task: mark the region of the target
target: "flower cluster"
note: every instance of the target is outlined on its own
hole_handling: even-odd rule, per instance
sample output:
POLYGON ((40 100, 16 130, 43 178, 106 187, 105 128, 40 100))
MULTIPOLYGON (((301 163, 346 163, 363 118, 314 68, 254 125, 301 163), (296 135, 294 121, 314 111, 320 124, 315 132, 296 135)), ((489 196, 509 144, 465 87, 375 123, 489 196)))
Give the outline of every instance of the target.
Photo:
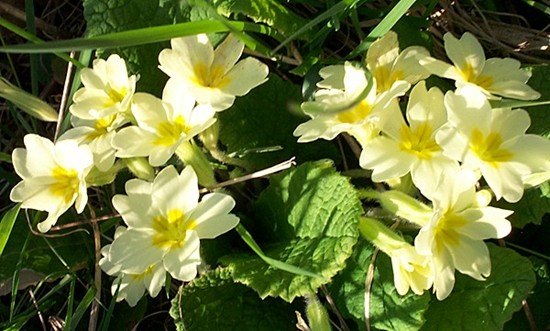
POLYGON ((403 295, 411 288, 418 294, 432 287, 438 299, 445 299, 453 288, 455 270, 482 281, 490 274, 491 266, 488 250, 482 240, 505 237, 512 229, 506 218, 513 212, 489 206, 491 195, 512 203, 520 200, 526 186, 536 185, 548 178, 550 140, 526 132, 531 122, 528 113, 523 109, 493 108, 489 100, 505 97, 526 100, 536 99, 541 95, 526 84, 531 73, 521 69, 518 61, 507 58, 486 58, 480 43, 468 32, 458 39, 449 34, 444 35, 445 48, 452 65, 430 56, 427 50, 411 46, 400 53, 395 32, 391 32, 371 45, 366 55, 366 65, 362 66, 347 62, 342 65, 332 65, 321 69, 314 100, 302 103, 302 109, 311 119, 297 127, 294 134, 301 143, 321 138, 329 140, 344 132, 356 138, 362 148, 359 161, 361 167, 372 171, 372 181, 391 184, 402 182, 401 189, 414 195, 416 190, 432 203, 429 207, 399 191, 367 192, 365 196, 379 200, 385 209, 418 226, 420 230, 412 246, 375 220, 365 220, 361 226, 364 236, 392 258, 396 289, 403 295), (432 74, 456 81, 456 89, 444 93, 437 87, 428 88, 425 80, 432 74), (398 101, 409 89, 408 102, 403 116, 398 101), (405 188, 408 177, 417 189, 405 188), (476 191, 477 187, 486 185, 487 189, 476 191))
POLYGON ((25 148, 16 148, 12 157, 15 170, 23 180, 13 188, 10 197, 13 202, 22 202, 21 207, 49 212, 47 218, 38 224, 38 231, 47 232, 57 223, 58 218, 74 204, 78 214, 83 211, 88 201, 87 188, 111 183, 121 169, 128 167, 138 178, 126 182, 126 195, 117 195, 111 200, 127 227, 117 227, 113 242, 102 249, 101 266, 106 273, 117 277, 113 284, 113 294, 117 293, 117 301, 125 300, 133 307, 146 291, 152 296, 157 296, 168 275, 182 281, 189 281, 196 277, 197 267, 201 262, 199 251, 200 239, 214 238, 235 227, 240 219, 230 213, 236 202, 228 195, 220 193, 208 193, 199 201, 199 185, 208 186, 215 184, 214 172, 206 157, 193 138, 215 124, 217 112, 231 108, 237 96, 242 96, 267 80, 268 70, 266 65, 252 57, 239 60, 245 45, 235 36, 230 34, 215 50, 206 35, 202 35, 173 39, 171 43, 172 48, 163 50, 159 55, 160 69, 170 77, 163 90, 162 99, 147 93, 136 93, 137 76, 128 74, 125 61, 116 54, 105 59, 96 59, 91 67, 81 70, 82 87, 74 95, 70 108, 72 128, 59 137, 57 143, 31 133, 24 138, 25 148), (169 161, 175 153, 186 166, 180 174, 169 161))

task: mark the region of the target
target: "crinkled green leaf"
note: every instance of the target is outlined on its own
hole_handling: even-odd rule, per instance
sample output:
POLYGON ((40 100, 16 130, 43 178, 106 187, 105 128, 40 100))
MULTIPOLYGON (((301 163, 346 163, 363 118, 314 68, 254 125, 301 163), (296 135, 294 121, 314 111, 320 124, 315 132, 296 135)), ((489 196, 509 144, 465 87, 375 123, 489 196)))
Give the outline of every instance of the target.
MULTIPOLYGON (((425 320, 423 315, 428 307, 430 296, 427 292, 420 296, 410 292, 403 296, 398 294, 393 283, 393 274, 390 258, 380 251, 376 256, 374 278, 371 286, 369 315, 371 327, 383 330, 418 330, 423 324, 425 320)), ((348 260, 346 268, 337 276, 329 287, 330 292, 338 307, 345 317, 350 317, 355 320, 359 329, 366 330, 365 317, 365 282, 369 265, 372 259, 374 248, 370 243, 361 239, 354 249, 352 257, 348 260)))
MULTIPOLYGON (((256 22, 260 22, 265 23, 277 29, 286 36, 288 36, 295 32, 307 23, 308 21, 285 7, 280 1, 274 0, 214 0, 215 5, 221 13, 225 15, 234 14, 244 14, 256 22)), ((303 34, 298 38, 306 40, 309 35, 303 34)))
POLYGON ((230 273, 227 269, 216 269, 205 274, 185 286, 180 287, 179 292, 173 300, 170 314, 173 318, 178 331, 219 330, 249 330, 253 331, 260 330, 293 330, 295 323, 294 307, 279 299, 270 298, 260 299, 257 293, 243 285, 233 282, 230 273))
MULTIPOLYGON (((527 299, 529 310, 538 329, 539 330, 544 330, 550 324, 550 315, 548 312, 548 304, 550 301, 550 271, 546 262, 535 257, 530 257, 529 259, 533 264, 537 282, 530 295, 527 299)), ((524 310, 518 310, 513 316, 512 320, 506 323, 504 329, 505 331, 528 330, 530 329, 530 325, 528 321, 524 310)))
POLYGON ((297 143, 297 138, 292 135, 296 127, 306 119, 293 115, 293 109, 297 109, 301 100, 300 87, 285 81, 274 75, 270 75, 269 80, 243 97, 237 98, 232 108, 220 113, 218 117, 220 125, 219 139, 226 147, 228 155, 233 155, 240 158, 246 165, 248 171, 263 169, 290 158, 296 155, 298 162, 328 158, 335 160, 339 159, 338 153, 332 142, 320 141, 304 144, 297 143))
POLYGON ((255 289, 263 299, 268 296, 280 297, 290 303, 295 297, 314 292, 322 285, 327 283, 334 275, 345 267, 345 261, 351 254, 358 237, 357 220, 361 212, 361 204, 353 187, 346 178, 336 172, 329 161, 307 163, 270 178, 270 185, 261 195, 253 207, 257 229, 257 239, 262 238, 264 253, 270 257, 312 272, 323 278, 314 278, 290 273, 271 267, 256 255, 250 254, 232 255, 222 258, 222 263, 227 264, 233 274, 233 279, 255 289))
POLYGON ((502 200, 495 203, 495 206, 514 211, 512 215, 508 217, 514 227, 521 228, 530 223, 541 224, 542 219, 545 214, 550 212, 550 198, 544 195, 539 188, 532 188, 525 191, 524 195, 520 201, 516 203, 509 203, 502 200))
POLYGON ((432 301, 425 315, 426 321, 422 329, 426 331, 431 330, 471 330, 484 331, 501 330, 506 322, 511 319, 513 313, 521 308, 522 301, 528 296, 536 281, 531 262, 526 258, 521 256, 512 250, 488 244, 491 257, 492 267, 491 275, 484 281, 478 281, 457 272, 455 286, 449 297, 442 301, 432 301))
MULTIPOLYGON (((207 9, 199 6, 194 6, 187 1, 171 0, 86 0, 83 2, 85 19, 87 23, 87 35, 92 36, 160 25, 200 20, 209 18, 207 9)), ((158 69, 158 54, 163 49, 169 47, 169 42, 134 47, 131 47, 108 51, 112 53, 117 53, 127 61, 128 69, 131 73, 139 74, 138 90, 153 93, 159 96, 168 77, 158 69)), ((101 54, 105 57, 109 54, 101 54)))
MULTIPOLYGON (((550 74, 550 66, 546 65, 536 65, 529 68, 532 73, 532 77, 529 79, 528 83, 532 88, 541 93, 541 98, 535 101, 545 101, 550 100, 550 81, 548 78, 550 74)), ((529 113, 531 120, 531 125, 528 131, 531 133, 546 135, 550 132, 550 108, 547 104, 542 106, 528 107, 524 109, 529 113)))

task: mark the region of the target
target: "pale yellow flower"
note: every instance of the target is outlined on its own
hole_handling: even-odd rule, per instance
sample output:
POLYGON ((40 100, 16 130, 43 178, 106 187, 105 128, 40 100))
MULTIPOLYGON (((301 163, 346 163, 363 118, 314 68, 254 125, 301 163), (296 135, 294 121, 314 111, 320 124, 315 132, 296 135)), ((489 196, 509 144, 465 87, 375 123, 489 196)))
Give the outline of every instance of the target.
POLYGON ((268 67, 257 59, 250 57, 238 61, 242 54, 245 45, 235 36, 230 33, 226 38, 215 50, 205 33, 193 36, 171 39, 171 49, 164 49, 159 55, 159 68, 169 76, 171 81, 179 86, 180 91, 189 91, 199 104, 209 104, 217 111, 225 110, 233 104, 236 96, 243 96, 255 87, 265 82, 268 74, 268 67))
POLYGON ((505 218, 511 215, 512 211, 487 206, 490 200, 486 198, 485 193, 476 193, 475 188, 477 177, 471 170, 465 169, 457 173, 445 173, 441 175, 438 185, 432 195, 427 197, 433 202, 433 213, 430 221, 424 225, 415 239, 416 251, 422 255, 431 256, 434 266, 434 291, 438 300, 443 300, 450 294, 454 286, 455 278, 455 270, 481 281, 490 275, 491 269, 491 262, 488 249, 482 240, 489 239, 498 239, 508 235, 511 230, 511 223, 505 218))
POLYGON ((360 221, 359 226, 361 234, 378 248, 391 258, 392 268, 394 276, 394 284, 398 293, 403 296, 411 289, 415 294, 420 295, 432 286, 433 278, 433 274, 432 263, 430 257, 418 254, 415 248, 394 232, 376 220, 371 218, 364 217, 360 221))
POLYGON ((523 178, 543 170, 550 154, 550 141, 540 136, 532 134, 525 134, 530 124, 529 114, 523 109, 492 109, 486 97, 476 89, 470 88, 465 88, 456 93, 448 92, 445 98, 449 121, 436 135, 436 141, 443 149, 443 154, 461 162, 464 166, 480 172, 498 200, 502 197, 508 202, 516 202, 521 199, 524 189, 524 183, 523 178))
POLYGON ((81 72, 80 77, 84 86, 77 91, 73 97, 73 104, 70 108, 70 112, 79 118, 91 120, 97 120, 105 118, 117 113, 121 113, 129 116, 131 100, 134 93, 137 79, 135 75, 129 76, 128 75, 125 61, 117 55, 113 53, 107 60, 101 59, 97 59, 93 61, 93 68, 84 68, 81 72))
POLYGON ((115 154, 116 150, 112 145, 112 141, 115 135, 117 129, 126 123, 125 117, 120 114, 114 114, 104 118, 93 120, 82 119, 75 116, 70 117, 73 128, 66 131, 63 135, 59 137, 59 140, 73 139, 79 142, 79 144, 84 144, 88 145, 92 152, 94 157, 94 165, 102 172, 108 171, 113 165, 115 161, 115 154))
POLYGON ((180 145, 188 141, 214 123, 214 111, 208 104, 195 106, 195 101, 190 95, 180 92, 177 84, 169 81, 164 90, 163 99, 161 100, 149 94, 143 93, 136 93, 132 106, 132 112, 138 124, 124 128, 117 132, 112 142, 113 146, 117 149, 116 156, 122 158, 141 156, 148 156, 151 166, 160 166, 167 162, 180 145))
POLYGON ((520 69, 521 62, 510 58, 491 58, 486 60, 485 54, 478 40, 471 34, 467 32, 459 39, 455 38, 450 32, 444 35, 445 50, 453 65, 431 57, 419 56, 420 62, 427 70, 436 75, 454 80, 458 89, 468 86, 476 88, 490 98, 504 97, 523 100, 531 100, 539 98, 540 94, 526 84, 531 75, 529 71, 520 69))
MULTIPOLYGON (((113 296, 116 294, 116 302, 126 300, 130 307, 134 307, 144 295, 146 290, 151 297, 156 297, 166 282, 166 271, 162 266, 160 261, 148 267, 144 272, 136 274, 122 272, 120 265, 116 265, 111 262, 109 258, 111 245, 106 245, 101 250, 102 257, 99 262, 99 265, 104 272, 111 276, 115 276, 111 288, 111 292, 113 296)), ((117 227, 114 238, 116 239, 127 230, 125 227, 117 227)))
POLYGON ((17 148, 13 151, 12 160, 16 172, 23 180, 14 187, 10 194, 10 199, 15 202, 21 202, 21 208, 26 208, 44 211, 48 212, 48 218, 37 225, 40 232, 46 232, 56 223, 58 218, 74 204, 77 212, 81 214, 88 200, 86 189, 87 187, 85 179, 93 164, 93 156, 88 146, 79 146, 77 141, 73 140, 58 141, 55 145, 49 140, 34 134, 27 134, 24 138, 25 148, 17 148))
POLYGON ((447 168, 452 168, 458 171, 458 162, 443 155, 441 146, 437 144, 435 137, 437 130, 447 122, 447 116, 443 101, 443 93, 436 87, 427 90, 423 80, 412 89, 406 112, 407 124, 404 120, 399 108, 389 108, 384 111, 389 113, 389 120, 385 121, 381 127, 382 135, 375 138, 365 144, 359 160, 361 167, 367 169, 373 169, 372 178, 375 182, 387 181, 411 173, 413 183, 424 193, 431 191, 435 187, 438 176, 447 168))
POLYGON ((425 48, 417 46, 412 46, 407 48, 400 52, 397 35, 394 31, 390 31, 381 38, 375 41, 369 48, 366 55, 366 64, 367 68, 373 75, 377 85, 377 92, 380 93, 390 90, 395 82, 400 81, 406 81, 412 85, 423 79, 426 79, 430 74, 424 67, 419 64, 418 59, 419 56, 425 57, 430 54, 425 48))
POLYGON ((409 83, 402 81, 396 82, 390 90, 381 94, 377 94, 376 80, 373 80, 370 86, 364 69, 357 67, 348 61, 341 65, 334 65, 323 68, 319 73, 323 80, 317 83, 318 90, 315 94, 315 100, 302 103, 302 111, 312 119, 297 126, 293 134, 298 137, 298 142, 308 142, 318 139, 333 140, 339 133, 346 132, 353 136, 360 142, 366 142, 378 135, 379 127, 391 108, 398 109, 397 97, 403 95, 410 87, 409 83))
POLYGON ((197 178, 192 168, 188 166, 179 174, 172 165, 160 171, 152 183, 137 179, 126 182, 126 195, 116 195, 113 199, 113 205, 121 215, 128 228, 111 243, 107 259, 114 265, 120 266, 120 272, 137 275, 145 273, 152 265, 159 263, 173 278, 184 281, 191 281, 197 275, 197 267, 200 263, 199 240, 214 238, 234 228, 240 220, 234 215, 229 213, 236 203, 230 196, 220 193, 205 194, 200 203, 197 178))

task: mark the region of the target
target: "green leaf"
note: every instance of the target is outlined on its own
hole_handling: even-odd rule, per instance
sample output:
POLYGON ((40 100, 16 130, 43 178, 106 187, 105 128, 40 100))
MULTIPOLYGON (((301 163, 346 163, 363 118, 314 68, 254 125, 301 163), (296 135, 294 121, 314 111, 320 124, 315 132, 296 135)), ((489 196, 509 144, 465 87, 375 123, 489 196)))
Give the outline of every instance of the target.
POLYGON ((0 256, 2 256, 4 249, 12 231, 12 229, 19 213, 20 208, 20 204, 17 204, 4 214, 0 223, 0 256))
MULTIPOLYGON (((528 81, 529 86, 530 86, 541 94, 541 98, 535 101, 550 101, 550 80, 548 80, 550 73, 550 66, 546 65, 535 65, 528 68, 532 73, 532 77, 528 81)), ((547 135, 550 131, 550 108, 546 105, 541 105, 543 106, 529 107, 525 109, 529 114, 531 118, 531 125, 528 132, 543 135, 547 135)))
MULTIPOLYGON (((376 256, 373 282, 371 287, 369 315, 371 327, 386 330, 418 330, 423 324, 425 320, 423 315, 428 307, 430 296, 427 292, 420 296, 410 292, 403 296, 398 294, 393 283, 393 274, 390 258, 380 251, 376 256)), ((329 289, 338 307, 346 317, 354 318, 360 330, 365 330, 365 282, 369 265, 372 259, 374 248, 368 241, 361 240, 355 248, 353 254, 342 273, 335 278, 329 289)))
MULTIPOLYGON (((87 23, 87 37, 100 36, 107 34, 144 28, 149 28, 134 36, 143 39, 153 35, 154 30, 148 27, 185 22, 189 22, 193 18, 199 20, 208 17, 201 7, 194 8, 186 2, 170 0, 143 0, 139 1, 127 0, 117 0, 117 5, 113 5, 113 0, 87 0, 83 2, 85 19, 87 23)), ((141 91, 149 92, 159 95, 168 77, 158 69, 158 55, 162 49, 169 47, 168 41, 141 46, 114 49, 102 55, 106 56, 111 53, 117 53, 127 61, 128 69, 131 73, 136 73, 140 75, 138 87, 141 91)), ((224 26, 219 22, 195 22, 199 25, 215 25, 224 26)), ((116 39, 127 40, 131 38, 117 38, 113 35, 112 40, 116 46, 116 39)), ((180 27, 179 31, 184 32, 186 28, 180 27)), ((190 34, 200 33, 194 31, 190 34)))
POLYGON ((255 223, 258 228, 255 237, 263 239, 265 255, 277 260, 320 275, 321 279, 290 273, 271 267, 256 255, 249 254, 231 255, 221 259, 222 263, 227 265, 232 272, 233 279, 255 289, 263 299, 267 296, 280 297, 290 303, 295 297, 314 292, 322 285, 327 283, 336 273, 344 268, 346 259, 351 255, 353 246, 358 238, 357 221, 361 211, 361 204, 353 187, 346 178, 336 172, 328 160, 314 163, 308 163, 271 177, 269 187, 263 191, 253 208, 255 212, 255 223))
POLYGON ((392 28, 407 12, 414 4, 417 0, 399 0, 397 3, 379 23, 375 27, 363 41, 353 50, 349 56, 349 58, 357 57, 356 56, 365 52, 375 40, 381 37, 385 34, 392 29, 392 28))
POLYGON ((298 163, 324 158, 339 159, 337 150, 332 143, 325 141, 318 141, 306 144, 299 144, 291 133, 304 120, 293 114, 293 110, 298 108, 301 100, 300 87, 285 81, 274 75, 270 75, 269 81, 254 89, 247 95, 236 100, 232 108, 218 114, 218 118, 220 125, 219 139, 226 147, 228 155, 233 154, 244 162, 248 171, 263 169, 295 156, 298 163))
POLYGON ((516 203, 509 203, 503 200, 498 201, 493 204, 497 207, 515 211, 512 215, 508 217, 513 226, 518 228, 522 228, 529 223, 540 224, 542 219, 545 214, 550 212, 550 198, 546 196, 539 188, 532 188, 526 190, 521 200, 516 203))
POLYGON ((433 330, 475 330, 480 331, 501 330, 506 322, 511 319, 513 313, 520 309, 522 302, 528 295, 535 284, 535 276, 531 262, 510 249, 498 247, 492 244, 488 244, 491 257, 492 267, 491 275, 484 281, 478 281, 457 272, 455 286, 449 297, 442 301, 433 301, 425 315, 426 321, 422 330, 426 331, 433 330))
MULTIPOLYGON (((292 34, 308 23, 309 21, 299 16, 282 5, 280 1, 272 0, 215 0, 214 3, 220 13, 227 16, 231 14, 244 14, 256 22, 260 22, 265 23, 281 32, 287 37, 292 34)), ((302 34, 300 39, 307 40, 309 34, 302 34)))
MULTIPOLYGON (((536 278, 536 284, 532 291, 531 295, 527 299, 529 310, 537 327, 538 330, 545 330, 550 322, 550 314, 548 314, 548 302, 550 302, 550 271, 548 265, 545 261, 535 257, 531 257, 529 258, 533 265, 536 278)), ((512 320, 505 324, 504 329, 505 331, 526 330, 530 330, 530 325, 526 317, 525 311, 519 309, 513 316, 512 320)))
POLYGON ((185 286, 181 286, 176 296, 172 301, 172 307, 169 313, 174 319, 178 331, 185 330, 191 331, 208 330, 249 330, 253 331, 260 330, 290 330, 295 329, 295 318, 294 313, 295 307, 286 303, 281 300, 272 298, 260 299, 254 291, 241 284, 233 283, 230 273, 227 269, 217 269, 206 273, 185 286))

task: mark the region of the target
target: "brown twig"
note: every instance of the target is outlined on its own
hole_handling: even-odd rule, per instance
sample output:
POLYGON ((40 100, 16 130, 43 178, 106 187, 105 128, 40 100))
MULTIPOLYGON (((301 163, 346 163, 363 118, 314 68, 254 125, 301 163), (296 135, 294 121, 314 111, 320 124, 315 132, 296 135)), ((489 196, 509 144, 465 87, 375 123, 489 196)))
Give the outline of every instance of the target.
POLYGON ((321 288, 322 291, 325 296, 326 299, 333 312, 337 317, 340 324, 340 326, 341 330, 345 331, 349 331, 350 330, 340 312, 336 306, 332 298, 325 285, 322 285, 321 288))
POLYGON ((367 274, 365 281, 364 309, 365 325, 367 331, 371 331, 370 314, 370 301, 372 286, 374 278, 375 264, 379 250, 377 247, 373 252, 371 260, 368 267, 367 274))
POLYGON ((259 178, 267 176, 289 168, 295 165, 295 157, 288 160, 265 169, 243 176, 225 181, 209 187, 199 190, 200 193, 206 193, 211 190, 219 188, 236 184, 242 182, 250 180, 255 178, 259 178))
MULTIPOLYGON (((100 235, 101 233, 97 222, 90 222, 93 230, 94 244, 95 255, 94 274, 94 285, 96 289, 95 297, 91 307, 90 316, 89 326, 88 331, 95 331, 97 328, 97 323, 99 311, 99 305, 101 298, 101 269, 99 265, 99 261, 101 258, 101 242, 100 235)), ((93 209, 94 208, 90 208, 90 213, 95 220, 95 213, 93 209)))
MULTIPOLYGON (((57 139, 59 134, 60 127, 64 117, 65 108, 67 104, 67 100, 70 92, 70 85, 73 68, 73 63, 69 62, 67 65, 67 70, 64 83, 63 91, 58 113, 58 118, 54 135, 54 143, 57 139)), ((74 52, 70 52, 70 58, 74 58, 75 54, 74 52)))
POLYGON ((37 314, 39 318, 41 324, 44 331, 48 331, 47 330, 44 319, 40 310, 39 311, 39 307, 33 292, 31 289, 28 290, 31 300, 37 311, 37 314))

